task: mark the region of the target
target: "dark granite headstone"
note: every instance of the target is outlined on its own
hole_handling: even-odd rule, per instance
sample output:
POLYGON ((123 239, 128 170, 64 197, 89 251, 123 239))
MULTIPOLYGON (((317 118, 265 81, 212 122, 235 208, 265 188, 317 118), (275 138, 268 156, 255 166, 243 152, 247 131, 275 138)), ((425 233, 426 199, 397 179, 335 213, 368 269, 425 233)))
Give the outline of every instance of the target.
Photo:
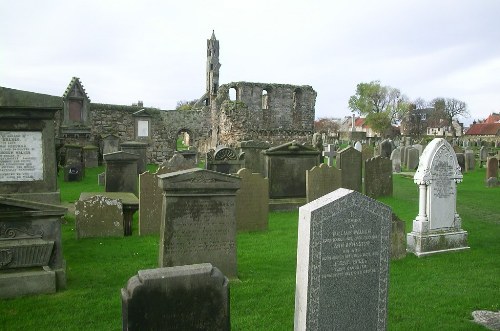
POLYGON ((123 330, 176 330, 180 331, 191 330, 223 331, 230 330, 230 320, 229 281, 218 269, 210 264, 199 264, 144 270, 140 270, 137 275, 129 279, 126 288, 121 289, 122 307, 122 322, 123 330))
POLYGON ((360 192, 362 191, 362 156, 360 152, 352 147, 347 147, 340 151, 337 155, 337 165, 342 171, 342 187, 360 192))
POLYGON ((365 180, 364 178, 365 194, 370 197, 375 198, 383 196, 392 196, 393 190, 392 163, 390 159, 384 157, 378 156, 365 161, 365 180))
POLYGON ((391 208, 358 192, 341 188, 307 204, 299 208, 299 218, 296 281, 294 330, 385 330, 387 323, 387 309, 388 279, 390 252, 391 208))

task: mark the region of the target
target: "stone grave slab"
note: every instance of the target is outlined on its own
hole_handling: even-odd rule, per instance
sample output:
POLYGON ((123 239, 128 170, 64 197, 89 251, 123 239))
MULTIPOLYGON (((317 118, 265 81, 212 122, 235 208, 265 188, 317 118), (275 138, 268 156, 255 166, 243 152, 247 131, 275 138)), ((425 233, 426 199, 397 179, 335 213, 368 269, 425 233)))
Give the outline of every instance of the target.
POLYGON ((306 171, 306 201, 307 203, 336 190, 341 187, 342 177, 342 171, 335 167, 331 167, 323 163, 318 166, 313 167, 312 169, 306 171))
POLYGON ((385 196, 392 196, 393 191, 393 187, 392 164, 391 160, 387 158, 378 156, 370 159, 365 162, 365 180, 364 178, 365 194, 370 197, 375 198, 385 196))
POLYGON ((486 179, 493 178, 497 178, 498 176, 499 166, 499 162, 498 158, 494 157, 490 157, 489 159, 488 157, 486 164, 487 164, 486 175, 486 179))
POLYGON ((475 159, 474 152, 471 150, 466 150, 464 155, 465 157, 465 171, 470 171, 475 169, 475 159))
POLYGON ((88 145, 83 147, 83 159, 85 168, 93 168, 98 167, 99 153, 99 149, 97 146, 89 145, 88 145))
POLYGON ((250 169, 252 173, 259 173, 263 174, 264 170, 264 156, 261 152, 270 148, 271 147, 269 142, 260 141, 252 140, 247 141, 242 141, 237 144, 240 150, 245 156, 245 168, 250 169))
POLYGON ((390 159, 391 159, 392 163, 392 171, 398 173, 402 172, 401 171, 401 151, 400 147, 398 147, 392 151, 390 159))
POLYGON ((238 171, 237 176, 241 178, 241 187, 236 194, 236 226, 238 232, 249 231, 266 231, 268 227, 269 199, 268 193, 269 189, 268 179, 263 177, 260 173, 252 173, 250 169, 243 168, 238 171))
POLYGON ((362 191, 362 157, 361 152, 351 147, 348 147, 341 150, 337 155, 337 165, 342 171, 342 187, 360 192, 362 191))
POLYGON ((138 193, 137 186, 138 179, 137 170, 137 161, 140 157, 135 154, 120 151, 117 152, 106 154, 103 157, 106 164, 105 187, 106 192, 130 192, 136 194, 138 193))
POLYGON ((387 311, 388 277, 390 254, 391 208, 358 192, 341 188, 307 204, 299 209, 299 218, 295 304, 294 330, 385 330, 387 323, 387 311))
POLYGON ((95 195, 75 202, 75 222, 77 239, 93 237, 121 237, 124 235, 123 218, 123 206, 121 200, 108 198, 101 195, 95 195))

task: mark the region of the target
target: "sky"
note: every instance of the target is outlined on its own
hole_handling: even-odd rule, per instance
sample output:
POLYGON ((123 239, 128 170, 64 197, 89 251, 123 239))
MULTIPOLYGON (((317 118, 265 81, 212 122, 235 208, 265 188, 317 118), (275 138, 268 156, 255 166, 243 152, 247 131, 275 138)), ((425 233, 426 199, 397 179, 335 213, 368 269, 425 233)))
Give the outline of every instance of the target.
POLYGON ((205 92, 206 41, 214 31, 220 43, 220 84, 239 81, 309 85, 318 93, 315 106, 316 118, 349 116, 348 100, 356 91, 356 84, 378 80, 383 85, 397 88, 411 100, 422 98, 429 101, 437 97, 454 98, 467 103, 470 117, 461 119, 466 124, 500 110, 500 0, 307 0, 272 0, 232 1, 180 0, 175 1, 53 0, 1 0, 0 8, 0 86, 58 96, 62 96, 72 77, 79 77, 92 102, 127 105, 143 101, 146 108, 174 109, 178 101, 198 99, 205 92))

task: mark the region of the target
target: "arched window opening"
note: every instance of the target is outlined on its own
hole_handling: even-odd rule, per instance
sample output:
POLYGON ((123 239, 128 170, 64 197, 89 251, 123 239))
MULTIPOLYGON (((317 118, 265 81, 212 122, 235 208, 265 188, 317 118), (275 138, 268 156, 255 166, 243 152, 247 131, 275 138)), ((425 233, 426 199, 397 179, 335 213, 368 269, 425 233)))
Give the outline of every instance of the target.
POLYGON ((232 101, 237 101, 239 96, 238 93, 238 91, 236 87, 231 87, 229 90, 229 99, 232 101))
POLYGON ((262 92, 262 109, 264 110, 268 110, 269 108, 269 90, 267 89, 263 89, 262 92))
POLYGON ((178 134, 177 136, 176 145, 176 149, 177 151, 188 150, 190 146, 191 140, 191 135, 189 131, 184 129, 181 129, 178 134))
POLYGON ((302 100, 302 92, 300 89, 296 89, 293 93, 293 110, 296 111, 300 110, 300 108, 302 100))

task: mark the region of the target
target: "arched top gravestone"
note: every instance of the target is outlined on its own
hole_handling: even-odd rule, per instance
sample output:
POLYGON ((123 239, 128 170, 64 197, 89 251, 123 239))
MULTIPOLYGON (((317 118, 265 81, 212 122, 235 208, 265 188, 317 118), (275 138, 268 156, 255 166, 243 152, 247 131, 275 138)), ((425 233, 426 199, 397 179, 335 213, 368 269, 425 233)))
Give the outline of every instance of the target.
POLYGON ((440 179, 444 176, 457 182, 461 182, 463 176, 454 151, 450 144, 444 138, 436 138, 427 146, 423 152, 419 162, 418 168, 414 176, 414 182, 419 185, 424 184, 428 185, 432 183, 433 180, 440 179))

